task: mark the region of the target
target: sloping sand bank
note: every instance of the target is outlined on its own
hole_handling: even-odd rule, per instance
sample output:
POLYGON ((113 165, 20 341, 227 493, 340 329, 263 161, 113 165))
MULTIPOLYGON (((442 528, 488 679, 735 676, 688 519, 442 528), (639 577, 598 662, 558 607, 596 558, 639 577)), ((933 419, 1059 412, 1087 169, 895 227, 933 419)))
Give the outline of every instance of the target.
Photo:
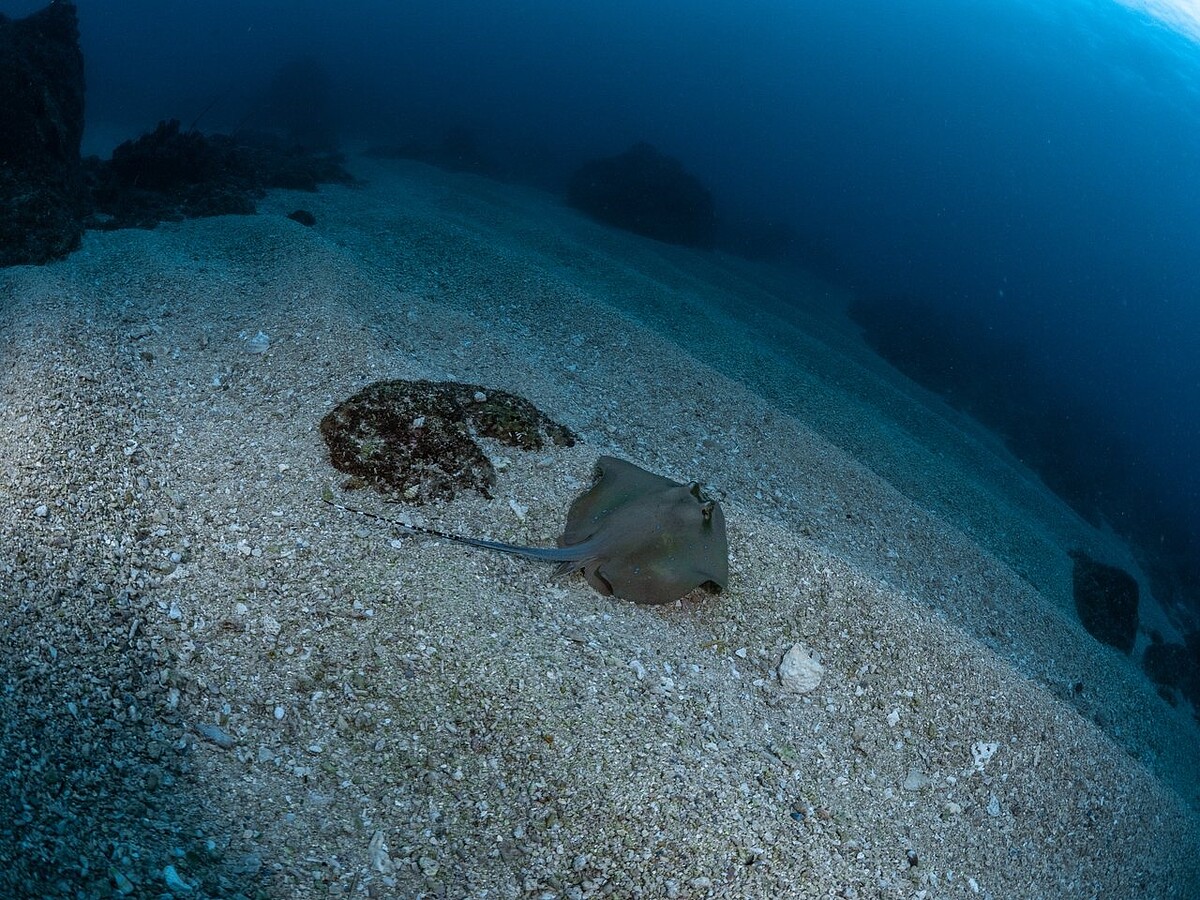
MULTIPOLYGON (((0 272, 0 779, 1 894, 48 893, 59 883, 94 894, 189 896, 704 897, 1184 897, 1198 892, 1197 733, 1191 718, 1166 706, 1125 658, 1090 639, 1071 609, 1069 548, 1132 567, 1122 547, 1087 527, 983 433, 902 380, 863 347, 826 287, 791 283, 743 263, 666 247, 592 225, 544 195, 413 165, 360 163, 367 187, 271 197, 258 217, 200 220, 150 231, 89 235, 82 251, 59 265, 0 272), (538 564, 393 534, 319 503, 323 485, 338 485, 316 425, 335 402, 383 378, 458 379, 518 392, 584 437, 575 448, 526 453, 505 448, 495 495, 406 510, 416 523, 509 541, 551 544, 598 456, 607 452, 718 492, 729 522, 733 572, 728 592, 652 609, 600 597, 579 578, 553 584, 538 564), (809 695, 785 692, 774 669, 793 642, 814 650, 827 671, 809 695), (284 218, 299 205, 317 214, 313 230, 284 218), (974 744, 998 745, 976 766, 974 744), (271 348, 250 352, 260 330, 271 348)), ((405 512, 362 493, 354 501, 387 515, 405 512)))

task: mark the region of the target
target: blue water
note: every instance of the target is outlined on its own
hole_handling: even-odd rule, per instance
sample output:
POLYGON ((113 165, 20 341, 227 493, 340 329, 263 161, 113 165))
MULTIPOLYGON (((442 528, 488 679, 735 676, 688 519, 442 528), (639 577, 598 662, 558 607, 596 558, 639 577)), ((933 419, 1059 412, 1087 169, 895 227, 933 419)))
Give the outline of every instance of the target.
MULTIPOLYGON (((1136 10, 1108 2, 882 2, 605 2, 352 2, 336 8, 320 2, 82 2, 80 14, 88 84, 88 151, 106 153, 115 141, 172 116, 213 130, 255 123, 256 99, 281 66, 303 55, 316 59, 330 78, 332 124, 343 136, 385 143, 439 135, 447 127, 469 127, 484 151, 514 177, 557 189, 580 162, 645 140, 679 159, 712 189, 725 232, 757 219, 788 223, 794 260, 856 290, 867 330, 902 367, 1005 434, 1014 450, 1089 518, 1131 536, 1161 579, 1155 588, 1169 604, 1200 606, 1200 257, 1200 51, 1192 37, 1136 10)), ((23 15, 39 4, 4 2, 0 12, 23 15)))

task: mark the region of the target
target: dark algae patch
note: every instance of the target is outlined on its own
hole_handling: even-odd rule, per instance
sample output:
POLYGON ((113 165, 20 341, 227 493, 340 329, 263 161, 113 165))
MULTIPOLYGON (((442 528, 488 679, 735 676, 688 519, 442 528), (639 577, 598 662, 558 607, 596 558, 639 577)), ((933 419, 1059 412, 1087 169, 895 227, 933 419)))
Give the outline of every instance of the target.
POLYGON ((522 450, 539 450, 547 445, 574 446, 576 434, 548 418, 531 403, 518 395, 472 384, 418 380, 392 380, 371 384, 335 407, 319 424, 335 468, 351 476, 344 486, 351 488, 370 486, 413 503, 450 499, 461 489, 472 489, 490 498, 496 470, 476 439, 485 437, 522 450))

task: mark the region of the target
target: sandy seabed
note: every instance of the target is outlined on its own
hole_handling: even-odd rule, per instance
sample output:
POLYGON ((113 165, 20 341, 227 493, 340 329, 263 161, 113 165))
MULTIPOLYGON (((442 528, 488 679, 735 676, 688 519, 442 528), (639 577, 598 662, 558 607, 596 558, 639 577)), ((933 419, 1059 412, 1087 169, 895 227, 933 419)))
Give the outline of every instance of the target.
POLYGON ((1126 657, 1095 642, 1076 621, 1070 593, 1071 548, 1136 571, 1126 547, 1080 520, 986 433, 895 373, 861 343, 835 290, 736 260, 669 247, 591 224, 546 194, 410 164, 356 162, 363 187, 271 196, 254 215, 87 236, 82 250, 60 264, 0 271, 0 896, 497 897, 1183 898, 1200 895, 1200 739, 1190 713, 1168 707, 1126 657), (700 480, 721 499, 730 527, 730 589, 655 609, 599 596, 580 577, 555 583, 539 564, 396 534, 320 503, 323 486, 339 484, 316 425, 332 406, 368 383, 388 378, 454 379, 517 392, 583 437, 576 447, 527 452, 489 445, 499 471, 493 500, 476 495, 400 511, 363 492, 353 502, 432 527, 521 543, 552 544, 598 456, 611 453, 678 480, 700 480), (792 694, 776 678, 779 659, 796 642, 818 654, 826 673, 815 692, 792 694), (284 217, 299 206, 316 213, 312 230, 284 217), (260 330, 271 347, 251 353, 260 330))

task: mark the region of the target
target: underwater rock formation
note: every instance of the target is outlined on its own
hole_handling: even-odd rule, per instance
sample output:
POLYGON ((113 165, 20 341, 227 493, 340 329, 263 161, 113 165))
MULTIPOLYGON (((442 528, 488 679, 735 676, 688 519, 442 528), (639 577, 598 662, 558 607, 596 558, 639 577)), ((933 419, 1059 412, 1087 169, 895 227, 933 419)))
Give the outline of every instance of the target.
POLYGON ((1073 594, 1078 615, 1083 625, 1093 637, 1128 654, 1132 651, 1137 632, 1139 591, 1137 581, 1124 570, 1098 562, 1082 551, 1074 551, 1070 554, 1074 562, 1073 577, 1073 594))
POLYGON ((85 205, 80 174, 80 145, 84 124, 84 76, 75 5, 60 1, 16 22, 0 14, 0 265, 40 264, 65 255, 78 247, 83 230, 79 216, 85 205))
POLYGON ((158 222, 230 214, 254 214, 257 201, 270 187, 314 191, 319 183, 354 183, 337 156, 311 153, 271 137, 246 134, 230 136, 181 130, 178 119, 159 123, 154 131, 120 145, 113 152, 111 161, 88 160, 88 169, 96 214, 89 226, 107 231, 126 227, 153 228, 158 222))
POLYGON ((1160 689, 1160 694, 1172 704, 1176 702, 1174 691, 1178 691, 1192 703, 1196 710, 1200 712, 1200 634, 1188 635, 1188 644, 1165 643, 1159 636, 1146 650, 1142 662, 1143 668, 1147 675, 1160 689))
POLYGON ((675 159, 662 154, 643 141, 622 154, 585 163, 571 178, 568 188, 568 203, 598 220, 614 226, 669 243, 706 248, 713 247, 716 221, 711 193, 675 159))
POLYGON ((569 429, 550 420, 530 402, 514 394, 464 383, 396 380, 373 383, 338 405, 319 424, 335 468, 352 476, 346 487, 371 486, 415 504, 452 497, 461 489, 474 489, 488 498, 495 479, 495 468, 475 438, 487 438, 525 450, 541 449, 547 441, 559 446, 573 446, 577 438, 569 429))

